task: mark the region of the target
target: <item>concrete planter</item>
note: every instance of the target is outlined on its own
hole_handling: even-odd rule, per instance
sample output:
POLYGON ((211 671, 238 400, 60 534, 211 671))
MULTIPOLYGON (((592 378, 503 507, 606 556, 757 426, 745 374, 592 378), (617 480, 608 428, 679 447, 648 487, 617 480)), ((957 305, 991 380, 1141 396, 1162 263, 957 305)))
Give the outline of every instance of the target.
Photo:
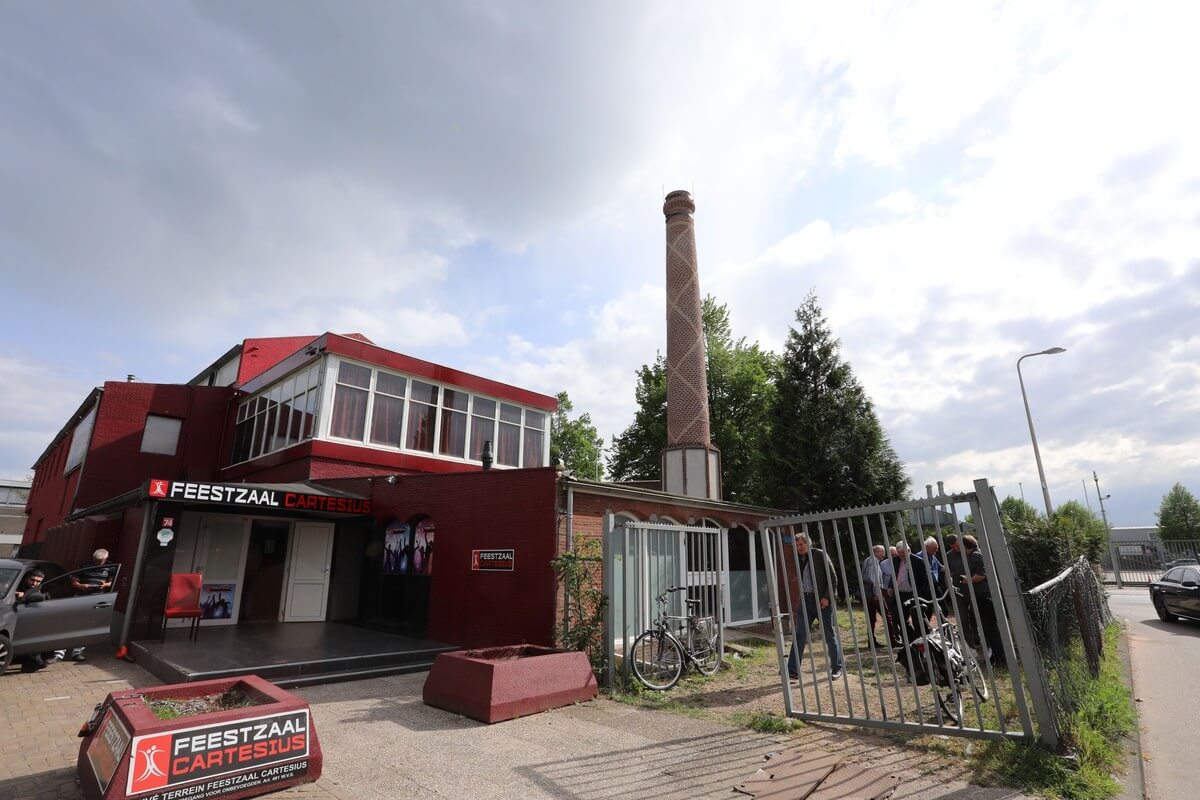
POLYGON ((598 694, 597 682, 585 653, 524 644, 438 654, 423 688, 423 700, 425 704, 458 713, 486 723, 492 723, 592 699, 598 694))
POLYGON ((323 760, 307 702, 256 676, 239 677, 122 691, 111 694, 79 732, 82 740, 77 765, 81 788, 88 800, 131 798, 140 800, 208 800, 212 798, 247 798, 319 779, 323 760), (148 704, 157 700, 170 700, 179 704, 232 691, 236 692, 247 705, 161 720, 148 704))

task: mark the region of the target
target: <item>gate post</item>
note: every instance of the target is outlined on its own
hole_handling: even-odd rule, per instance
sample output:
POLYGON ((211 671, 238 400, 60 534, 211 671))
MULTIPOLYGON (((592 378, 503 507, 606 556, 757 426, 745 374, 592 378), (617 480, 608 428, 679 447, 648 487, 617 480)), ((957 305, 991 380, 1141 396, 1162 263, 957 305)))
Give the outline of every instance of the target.
POLYGON ((1003 606, 1007 612, 1011 630, 1024 672, 1038 722, 1041 739, 1049 748, 1057 750, 1061 744, 1057 723, 1051 704, 1043 665, 1031 633, 1028 615, 1016 576, 1014 563, 1003 533, 1003 527, 989 482, 985 479, 976 479, 973 484, 984 534, 987 538, 998 584, 1004 601, 1003 606))
POLYGON ((613 557, 614 514, 609 510, 603 517, 602 550, 602 592, 607 601, 604 617, 603 634, 605 638, 605 657, 604 678, 605 686, 611 690, 614 684, 615 643, 614 639, 615 625, 615 603, 613 597, 613 592, 615 561, 613 557))
POLYGON ((1110 540, 1109 546, 1110 554, 1110 561, 1118 589, 1123 589, 1123 583, 1121 574, 1118 548, 1116 544, 1110 540))

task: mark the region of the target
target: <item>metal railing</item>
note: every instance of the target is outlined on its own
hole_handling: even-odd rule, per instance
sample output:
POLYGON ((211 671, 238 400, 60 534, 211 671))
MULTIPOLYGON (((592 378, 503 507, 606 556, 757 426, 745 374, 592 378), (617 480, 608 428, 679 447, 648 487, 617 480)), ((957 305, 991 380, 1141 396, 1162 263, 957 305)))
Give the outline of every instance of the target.
POLYGON ((1140 540, 1111 542, 1107 553, 1101 554, 1100 577, 1104 583, 1115 584, 1120 588, 1126 584, 1146 585, 1158 579, 1167 569, 1184 564, 1200 564, 1200 540, 1160 540, 1153 537, 1140 540))

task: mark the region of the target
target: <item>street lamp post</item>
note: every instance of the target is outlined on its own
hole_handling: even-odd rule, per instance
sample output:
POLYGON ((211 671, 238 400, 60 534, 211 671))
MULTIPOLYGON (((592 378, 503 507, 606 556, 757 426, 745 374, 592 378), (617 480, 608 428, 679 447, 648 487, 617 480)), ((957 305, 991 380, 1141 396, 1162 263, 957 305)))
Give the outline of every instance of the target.
POLYGON ((1027 358, 1040 355, 1053 355, 1065 352, 1067 348, 1059 347, 1052 347, 1045 350, 1023 355, 1017 360, 1017 370, 1035 458, 1038 470, 1045 507, 1047 519, 1051 516, 1053 510, 1036 436, 1028 399, 1021 372, 1021 361, 1027 358))

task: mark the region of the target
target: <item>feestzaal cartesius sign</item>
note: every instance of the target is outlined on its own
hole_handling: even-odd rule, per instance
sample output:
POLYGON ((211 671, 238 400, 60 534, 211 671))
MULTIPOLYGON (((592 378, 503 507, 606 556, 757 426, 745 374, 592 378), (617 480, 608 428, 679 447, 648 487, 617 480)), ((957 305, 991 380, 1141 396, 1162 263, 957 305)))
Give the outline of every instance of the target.
MULTIPOLYGON (((240 785, 272 782, 303 767, 299 764, 272 766, 304 759, 309 755, 309 711, 305 709, 136 737, 131 750, 127 792, 129 797, 204 782, 208 789, 236 790, 240 785), (235 773, 247 773, 234 778, 215 780, 235 773)), ((194 796, 190 793, 163 793, 163 800, 173 797, 184 798, 194 796)))
POLYGON ((358 515, 371 513, 372 501, 368 499, 291 491, 265 486, 222 484, 188 481, 180 481, 152 478, 148 483, 146 491, 149 499, 190 503, 208 503, 257 509, 261 508, 321 512, 358 515))

